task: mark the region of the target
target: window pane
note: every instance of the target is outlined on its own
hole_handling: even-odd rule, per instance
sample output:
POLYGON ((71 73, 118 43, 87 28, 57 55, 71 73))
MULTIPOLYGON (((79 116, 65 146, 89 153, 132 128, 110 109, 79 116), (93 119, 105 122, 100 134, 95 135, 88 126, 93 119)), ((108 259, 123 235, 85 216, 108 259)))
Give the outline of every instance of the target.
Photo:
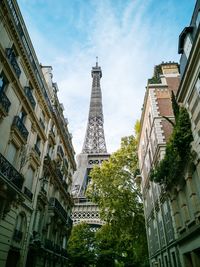
POLYGON ((17 152, 17 150, 16 146, 12 143, 11 142, 8 148, 7 159, 11 164, 15 165, 15 161, 17 152))
POLYGON ((25 185, 30 191, 32 189, 34 174, 34 170, 31 168, 29 168, 27 172, 26 177, 25 185))
POLYGON ((4 90, 7 83, 8 83, 6 78, 4 74, 2 72, 0 75, 0 92, 4 90))
POLYGON ((184 47, 184 51, 187 58, 188 58, 192 47, 191 39, 190 38, 188 34, 185 40, 184 47))

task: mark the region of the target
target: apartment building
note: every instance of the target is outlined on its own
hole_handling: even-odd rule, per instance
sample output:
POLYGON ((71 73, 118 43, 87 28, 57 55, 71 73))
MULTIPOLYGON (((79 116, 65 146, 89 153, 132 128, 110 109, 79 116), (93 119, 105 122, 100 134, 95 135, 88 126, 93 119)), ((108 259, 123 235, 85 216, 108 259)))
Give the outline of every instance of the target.
POLYGON ((177 246, 175 242, 176 236, 172 214, 171 203, 169 198, 165 189, 158 184, 150 181, 150 174, 153 167, 164 157, 166 144, 172 131, 172 125, 167 119, 173 120, 174 118, 171 102, 171 97, 172 91, 176 94, 179 84, 179 67, 177 63, 169 62, 155 66, 154 70, 154 74, 152 78, 148 80, 142 111, 141 122, 141 129, 138 147, 138 151, 140 174, 137 178, 139 178, 144 202, 144 210, 148 243, 150 264, 151 267, 167 267, 171 266, 176 267, 180 266, 178 251, 177 246))
POLYGON ((191 122, 191 128, 194 140, 191 145, 191 159, 185 169, 185 175, 184 173, 185 182, 179 188, 175 188, 173 198, 173 211, 176 216, 176 230, 178 234, 178 240, 177 240, 179 248, 181 261, 181 266, 188 267, 196 267, 200 266, 200 1, 197 0, 196 3, 191 20, 190 25, 184 28, 179 37, 179 46, 178 50, 181 55, 180 62, 181 80, 179 89, 177 95, 177 101, 186 108, 189 114, 191 122))
POLYGON ((53 80, 52 70, 51 66, 40 66, 16 0, 2 0, 0 4, 0 267, 30 266, 66 266, 67 259, 66 246, 72 225, 71 212, 73 201, 71 195, 72 176, 76 168, 74 157, 74 151, 72 143, 72 137, 68 129, 68 122, 63 113, 63 106, 59 101, 57 96, 58 86, 53 80))

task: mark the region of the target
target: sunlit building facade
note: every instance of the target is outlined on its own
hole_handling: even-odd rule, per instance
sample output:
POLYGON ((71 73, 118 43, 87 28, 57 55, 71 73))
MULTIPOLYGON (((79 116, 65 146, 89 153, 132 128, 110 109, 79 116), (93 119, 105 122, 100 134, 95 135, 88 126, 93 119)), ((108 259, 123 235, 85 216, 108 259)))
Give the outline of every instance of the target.
POLYGON ((191 148, 192 155, 191 160, 185 170, 185 182, 179 187, 174 188, 174 193, 172 197, 173 210, 175 218, 177 235, 178 235, 178 241, 177 239, 181 261, 181 266, 188 267, 196 267, 200 266, 200 1, 197 0, 191 20, 190 25, 184 28, 179 37, 179 52, 181 56, 180 62, 181 80, 180 86, 177 95, 177 99, 188 111, 191 121, 191 127, 193 136, 192 149, 191 148))
POLYGON ((173 120, 174 118, 171 102, 171 92, 174 91, 175 95, 178 89, 180 76, 179 73, 179 67, 177 63, 167 62, 154 67, 154 74, 152 78, 148 80, 142 111, 141 122, 141 129, 138 147, 138 151, 140 174, 137 178, 140 182, 144 203, 144 210, 148 243, 150 266, 153 267, 176 267, 180 266, 178 251, 175 241, 176 239, 176 235, 170 200, 164 189, 159 185, 150 181, 150 173, 152 168, 164 157, 165 151, 166 143, 169 138, 172 131, 172 126, 166 118, 173 120))
POLYGON ((16 0, 2 0, 0 4, 0 267, 30 266, 66 266, 67 260, 66 245, 72 227, 71 212, 73 201, 71 197, 71 190, 72 176, 76 167, 72 142, 72 137, 68 130, 68 122, 63 113, 63 107, 57 96, 58 86, 53 80, 52 68, 48 66, 40 66, 18 6, 16 0))

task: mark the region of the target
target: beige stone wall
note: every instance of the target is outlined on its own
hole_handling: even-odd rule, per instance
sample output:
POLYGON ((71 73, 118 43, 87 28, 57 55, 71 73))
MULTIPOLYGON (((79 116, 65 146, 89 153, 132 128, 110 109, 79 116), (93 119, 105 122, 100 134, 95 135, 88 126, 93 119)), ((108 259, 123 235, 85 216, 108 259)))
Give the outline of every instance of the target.
MULTIPOLYGON (((9 8, 7 1, 2 1, 0 7, 0 75, 5 77, 7 81, 0 102, 0 158, 3 162, 0 166, 0 267, 4 267, 12 247, 19 250, 19 266, 25 266, 30 243, 35 246, 36 242, 44 247, 43 252, 48 253, 45 239, 49 239, 51 253, 55 253, 56 245, 58 262, 65 257, 58 251, 66 249, 66 241, 63 245, 63 240, 69 238, 71 223, 70 219, 72 206, 71 189, 71 177, 76 167, 72 142, 67 123, 63 114, 63 108, 57 97, 57 84, 53 82, 52 68, 48 67, 48 75, 43 76, 43 70, 39 64, 26 29, 18 9, 16 1, 12 1, 9 8), (16 64, 14 68, 7 55, 7 48, 14 49, 16 64), (23 27, 23 40, 26 40, 26 46, 22 43, 16 25, 16 20, 23 27), (18 120, 18 124, 13 124, 15 116, 20 117, 22 110, 26 116, 18 120), (16 173, 23 182, 22 186, 16 186, 16 173), (2 170, 4 164, 9 171, 5 173, 5 166, 2 170), (27 131, 27 139, 23 134, 27 131), (28 86, 32 91, 26 91, 28 86), (2 99, 6 99, 6 106, 2 99), (12 19, 15 12, 15 20, 12 19)), ((43 266, 39 260, 36 266, 43 266)))

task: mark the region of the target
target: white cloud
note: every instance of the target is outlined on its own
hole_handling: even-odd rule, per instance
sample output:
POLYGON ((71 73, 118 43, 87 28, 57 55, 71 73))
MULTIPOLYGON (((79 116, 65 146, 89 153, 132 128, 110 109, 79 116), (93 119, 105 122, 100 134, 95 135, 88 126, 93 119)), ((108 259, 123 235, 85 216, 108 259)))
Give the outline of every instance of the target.
MULTIPOLYGON (((112 152, 119 147, 121 137, 132 134, 135 121, 140 118, 142 104, 145 91, 146 80, 152 75, 154 65, 166 60, 173 60, 178 58, 176 54, 177 40, 170 40, 169 35, 170 30, 170 25, 165 25, 165 29, 159 24, 152 24, 152 17, 151 20, 146 17, 146 13, 151 1, 130 1, 125 8, 121 10, 120 18, 118 17, 110 1, 101 1, 93 2, 93 15, 88 23, 87 38, 87 43, 80 43, 74 42, 74 48, 67 51, 67 43, 65 52, 57 47, 49 46, 49 40, 40 34, 39 29, 31 32, 32 39, 37 41, 37 50, 40 58, 43 64, 49 64, 53 66, 55 80, 58 84, 60 101, 65 105, 65 113, 69 120, 69 126, 73 136, 73 143, 77 154, 81 151, 86 129, 92 80, 90 74, 91 68, 95 63, 95 56, 99 55, 99 64, 102 68, 103 75, 101 83, 103 98, 105 129, 106 140, 108 151, 112 152)), ((81 19, 78 20, 78 28, 80 29, 86 25, 81 14, 81 19)))

